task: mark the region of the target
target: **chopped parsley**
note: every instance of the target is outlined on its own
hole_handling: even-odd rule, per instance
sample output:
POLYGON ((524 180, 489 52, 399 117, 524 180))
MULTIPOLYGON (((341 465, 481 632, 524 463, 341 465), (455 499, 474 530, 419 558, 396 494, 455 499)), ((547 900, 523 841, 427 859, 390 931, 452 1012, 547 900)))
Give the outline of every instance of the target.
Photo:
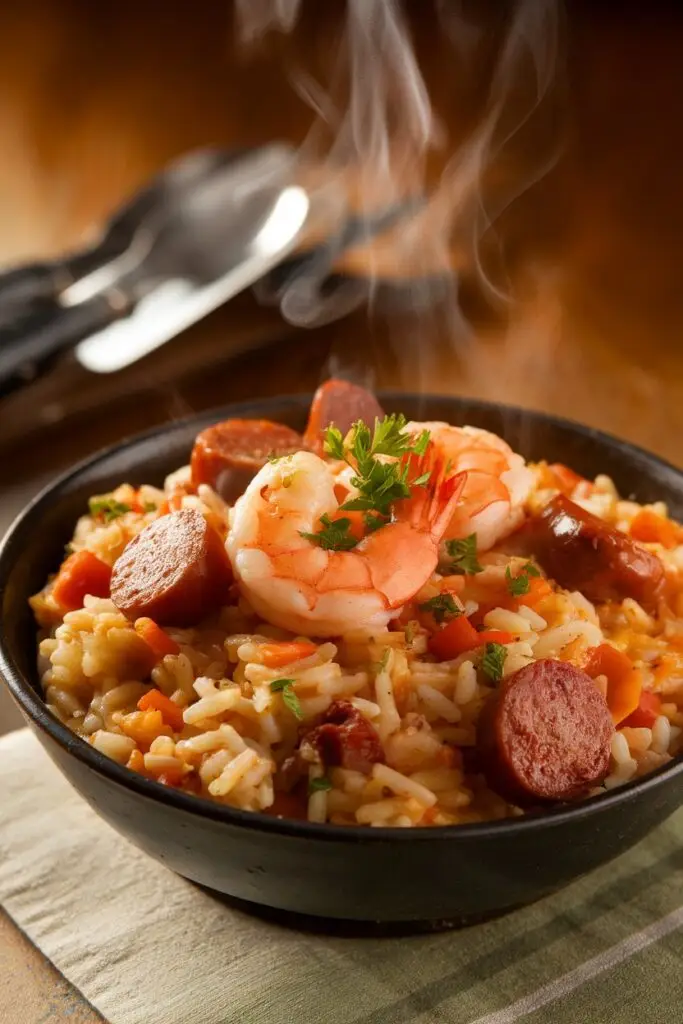
POLYGON ((282 695, 283 702, 290 712, 299 720, 303 719, 303 714, 299 700, 293 688, 294 679, 282 678, 270 682, 270 690, 274 693, 280 692, 282 695))
MULTIPOLYGON (((373 430, 361 420, 357 421, 345 439, 337 427, 332 426, 327 429, 324 444, 326 453, 334 458, 345 461, 356 471, 350 482, 359 491, 358 495, 340 506, 342 510, 371 512, 388 521, 392 503, 411 496, 411 486, 422 486, 429 481, 429 472, 409 482, 410 461, 402 457, 412 454, 423 457, 429 442, 429 432, 425 430, 416 439, 405 430, 407 420, 402 414, 391 414, 375 421, 373 430), (386 462, 380 457, 387 457, 398 461, 386 462)), ((373 528, 385 525, 375 517, 373 528)))
POLYGON ((494 642, 487 642, 484 654, 480 664, 482 670, 489 680, 494 682, 498 682, 502 679, 504 665, 507 655, 507 649, 504 645, 494 642))
POLYGON ((421 611, 426 611, 431 613, 438 624, 442 624, 446 621, 454 618, 462 614, 462 611, 451 594, 443 593, 422 603, 418 606, 421 611))
POLYGON ((530 593, 530 577, 540 577, 540 571, 532 562, 527 562, 516 576, 512 576, 509 565, 506 568, 505 574, 508 592, 513 596, 518 597, 530 593))
POLYGON ((388 663, 390 653, 390 649, 387 645, 384 650, 381 658, 377 664, 376 671, 380 673, 386 670, 388 663))
POLYGON ((412 647, 414 642, 418 624, 413 620, 409 620, 406 625, 404 630, 405 640, 408 647, 412 647))
POLYGON ((89 513, 94 518, 101 518, 106 524, 121 516, 131 511, 131 506, 127 504, 120 502, 113 498, 91 498, 89 501, 89 513))
POLYGON ((143 511, 145 514, 156 511, 158 507, 156 503, 152 502, 145 502, 143 505, 143 511))
POLYGON ((477 557, 477 535, 474 533, 465 538, 447 541, 445 546, 448 555, 452 560, 445 568, 446 574, 459 575, 473 575, 483 571, 483 567, 479 563, 477 557))
POLYGON ((324 776, 310 779, 308 789, 310 795, 319 791, 327 791, 332 788, 332 784, 330 780, 324 776))
POLYGON ((316 533, 300 531, 300 535, 306 539, 326 550, 343 551, 350 550, 356 546, 358 541, 350 532, 351 520, 345 517, 333 521, 326 513, 319 520, 322 525, 322 529, 316 533))

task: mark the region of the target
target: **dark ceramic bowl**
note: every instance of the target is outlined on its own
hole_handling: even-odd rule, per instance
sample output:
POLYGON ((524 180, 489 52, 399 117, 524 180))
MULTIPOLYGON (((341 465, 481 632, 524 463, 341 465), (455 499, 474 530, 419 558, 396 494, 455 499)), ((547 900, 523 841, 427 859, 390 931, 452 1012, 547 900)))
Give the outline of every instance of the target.
MULTIPOLYGON (((231 809, 160 786, 107 759, 53 718, 41 701, 36 668, 35 628, 27 601, 59 563, 75 522, 91 494, 106 491, 122 481, 160 483, 166 473, 187 462, 194 435, 211 421, 229 416, 264 417, 302 428, 310 400, 304 396, 234 405, 132 439, 85 462, 45 490, 13 525, 0 551, 1 630, 0 670, 26 719, 58 767, 93 808, 120 833, 176 872, 209 888, 251 904, 325 918, 389 922, 464 921, 479 919, 536 900, 628 849, 683 803, 683 763, 679 760, 641 780, 574 806, 520 819, 452 827, 413 830, 350 828, 285 821, 231 809)), ((683 474, 653 456, 598 432, 547 416, 473 401, 391 394, 383 397, 385 408, 400 410, 412 418, 479 425, 501 434, 528 458, 564 461, 588 476, 609 472, 622 493, 646 502, 664 498, 675 517, 683 517, 683 474)))

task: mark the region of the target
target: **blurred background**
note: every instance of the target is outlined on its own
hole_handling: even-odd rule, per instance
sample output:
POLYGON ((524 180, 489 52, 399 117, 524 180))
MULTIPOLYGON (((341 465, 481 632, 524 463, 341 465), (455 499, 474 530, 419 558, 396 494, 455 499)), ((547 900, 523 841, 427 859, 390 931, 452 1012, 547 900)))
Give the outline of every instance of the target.
MULTIPOLYGON (((0 399, 0 531, 42 483, 80 457, 141 429, 236 399, 312 389, 330 372, 382 387, 461 393, 552 411, 617 433, 682 464, 678 441, 683 427, 683 286, 683 207, 679 195, 683 172, 680 112, 683 95, 683 11, 678 4, 612 4, 573 0, 564 14, 552 5, 552 22, 525 21, 526 57, 501 77, 515 4, 406 1, 406 24, 442 142, 410 164, 402 153, 396 190, 437 196, 411 235, 401 229, 338 255, 333 277, 358 287, 355 308, 332 322, 306 328, 288 321, 277 306, 262 304, 250 289, 136 364, 114 374, 91 375, 67 352, 46 376, 0 399), (485 122, 495 81, 505 97, 498 127, 519 129, 499 160, 484 155, 466 182, 497 214, 492 230, 477 222, 474 241, 458 232, 460 156, 485 122), (453 231, 435 236, 446 219, 453 231)), ((306 145, 307 156, 329 174, 335 133, 311 107, 312 83, 330 84, 344 46, 346 4, 340 0, 303 0, 300 21, 290 33, 270 33, 248 47, 237 41, 234 4, 226 1, 143 3, 124 0, 26 0, 0 6, 0 268, 62 254, 85 243, 117 208, 172 159, 200 146, 255 146, 278 139, 306 145)), ((346 85, 334 99, 342 105, 383 85, 371 75, 373 50, 366 47, 365 60, 346 66, 346 85)), ((393 130, 410 151, 410 114, 399 95, 393 130)), ((372 164, 377 140, 373 124, 355 156, 372 164)), ((288 5, 249 0, 241 8, 251 14, 288 5)), ((400 82, 407 62, 393 53, 400 82)), ((361 190, 360 213, 367 213, 368 188, 361 190)))

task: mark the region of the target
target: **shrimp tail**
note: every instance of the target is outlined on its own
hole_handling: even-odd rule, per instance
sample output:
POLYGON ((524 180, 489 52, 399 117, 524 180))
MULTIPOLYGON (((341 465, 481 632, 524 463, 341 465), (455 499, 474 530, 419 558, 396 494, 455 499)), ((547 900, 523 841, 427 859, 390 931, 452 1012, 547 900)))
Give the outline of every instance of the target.
POLYGON ((428 475, 424 485, 411 484, 412 493, 402 517, 399 512, 398 518, 403 518, 416 528, 429 534, 438 541, 443 536, 454 513, 464 488, 467 477, 466 470, 450 476, 445 459, 438 454, 434 445, 430 442, 423 456, 408 455, 409 472, 412 482, 428 475))

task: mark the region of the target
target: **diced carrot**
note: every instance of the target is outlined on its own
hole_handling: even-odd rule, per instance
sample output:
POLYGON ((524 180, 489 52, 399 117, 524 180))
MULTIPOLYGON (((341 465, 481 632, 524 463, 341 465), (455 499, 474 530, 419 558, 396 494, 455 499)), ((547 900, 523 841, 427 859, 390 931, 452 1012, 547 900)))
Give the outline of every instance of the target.
POLYGON ((548 468, 554 477, 558 489, 569 498, 580 483, 589 483, 583 477, 562 463, 549 464, 548 468))
POLYGON ((646 543, 658 543, 667 548, 672 548, 681 543, 683 531, 676 523, 647 509, 641 509, 631 522, 630 533, 635 540, 646 543))
POLYGON ((516 635, 508 631, 493 629, 478 632, 478 647, 487 643, 509 644, 513 642, 517 639, 516 635))
POLYGON ((637 708, 620 724, 626 726, 634 728, 651 728, 656 720, 661 714, 662 703, 659 695, 650 691, 642 690, 637 708))
POLYGON ((160 627, 149 617, 141 617, 135 620, 134 627, 135 631, 148 645, 156 657, 160 659, 166 655, 174 655, 180 652, 180 646, 160 627))
POLYGON ((163 499, 161 503, 160 503, 158 507, 158 511, 160 516, 168 514, 170 510, 170 506, 167 499, 163 499))
POLYGON ((594 678, 600 675, 606 676, 608 682, 606 700, 614 722, 618 725, 631 715, 639 705, 642 689, 642 673, 634 667, 630 658, 609 644, 601 644, 592 650, 584 666, 585 671, 594 678))
POLYGON ((279 668, 312 655, 318 650, 316 644, 300 641, 266 642, 260 646, 259 651, 262 664, 269 668, 279 668))
POLYGON ((140 711, 157 710, 160 712, 165 723, 169 725, 174 731, 181 731, 184 725, 184 722, 182 710, 158 689, 151 689, 138 700, 137 707, 140 711))
POLYGON ((441 660, 451 660, 463 653, 491 642, 504 644, 512 642, 515 638, 513 634, 506 631, 492 629, 479 632, 472 625, 467 617, 461 615, 447 623, 444 627, 432 634, 429 643, 430 652, 441 660))
POLYGON ((527 593, 517 597, 517 604, 525 606, 532 607, 553 592, 549 581, 543 577, 542 576, 529 578, 529 589, 527 593))
POLYGON ((91 552, 83 549, 71 555, 63 562, 52 587, 52 596, 58 605, 67 610, 75 610, 83 607, 84 596, 109 597, 110 590, 111 568, 91 552))

